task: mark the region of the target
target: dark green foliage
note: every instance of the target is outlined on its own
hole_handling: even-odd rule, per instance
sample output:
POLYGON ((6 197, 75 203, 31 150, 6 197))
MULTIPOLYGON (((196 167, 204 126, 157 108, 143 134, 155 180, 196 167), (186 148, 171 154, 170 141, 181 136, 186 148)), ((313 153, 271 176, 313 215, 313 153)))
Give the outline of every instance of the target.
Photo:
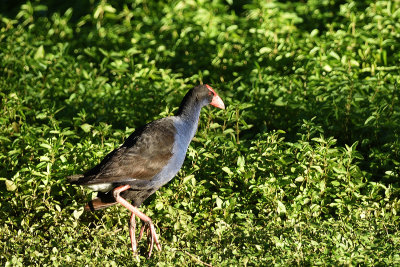
MULTIPOLYGON (((399 227, 400 127, 400 3, 393 1, 229 1, 104 1, 48 1, 1 3, 0 18, 0 263, 6 266, 48 265, 77 266, 127 266, 138 265, 183 266, 207 263, 215 266, 324 265, 400 265, 399 227), (227 106, 226 111, 204 108, 198 132, 189 149, 184 166, 176 178, 147 201, 141 209, 153 219, 161 236, 163 251, 154 253, 151 259, 131 256, 127 223, 129 215, 122 207, 116 206, 94 213, 84 213, 82 207, 92 196, 89 190, 69 185, 65 176, 82 172, 93 166, 118 145, 136 128, 149 121, 172 114, 188 89, 201 82, 210 84, 221 96, 227 106)), ((146 242, 140 241, 140 254, 145 256, 146 242)))

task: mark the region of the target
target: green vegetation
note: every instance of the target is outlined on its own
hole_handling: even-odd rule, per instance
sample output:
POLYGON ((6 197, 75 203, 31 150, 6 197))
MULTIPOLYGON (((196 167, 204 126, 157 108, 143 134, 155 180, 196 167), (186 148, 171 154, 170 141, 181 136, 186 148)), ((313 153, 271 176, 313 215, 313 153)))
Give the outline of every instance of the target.
POLYGON ((400 1, 264 1, 200 0, 159 2, 142 0, 116 1, 34 1, 14 6, 3 1, 0 10, 0 264, 7 266, 45 265, 50 266, 133 266, 180 266, 210 264, 215 266, 302 265, 400 265, 399 207, 400 201, 400 1), (206 107, 202 113, 199 130, 190 148, 183 168, 176 178, 144 203, 141 209, 154 220, 164 251, 154 253, 150 260, 145 258, 146 241, 139 242, 140 257, 132 258, 128 230, 129 213, 119 206, 93 213, 83 212, 83 206, 93 195, 89 190, 67 184, 65 176, 82 172, 96 164, 141 124, 172 114, 188 89, 202 82, 210 84, 221 96, 228 108, 224 111, 206 107))

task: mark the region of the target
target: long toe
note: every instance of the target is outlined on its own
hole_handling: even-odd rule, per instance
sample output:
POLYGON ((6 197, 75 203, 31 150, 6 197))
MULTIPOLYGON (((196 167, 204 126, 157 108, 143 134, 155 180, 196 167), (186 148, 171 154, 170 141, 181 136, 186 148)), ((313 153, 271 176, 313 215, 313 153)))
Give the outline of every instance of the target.
POLYGON ((149 251, 148 258, 152 257, 151 256, 151 255, 153 248, 154 244, 154 240, 153 236, 151 236, 149 241, 150 243, 149 251))
POLYGON ((156 247, 160 252, 161 250, 161 246, 158 240, 158 238, 156 233, 155 228, 153 224, 150 225, 150 230, 152 237, 153 240, 156 245, 156 247))
POLYGON ((142 239, 143 235, 146 225, 144 222, 141 227, 138 239, 138 242, 142 239))
POLYGON ((161 251, 161 246, 158 240, 154 225, 153 226, 152 222, 145 222, 142 227, 141 232, 140 230, 139 240, 142 236, 145 229, 146 231, 148 242, 149 250, 148 254, 148 258, 150 258, 154 247, 154 243, 156 246, 157 250, 161 251))

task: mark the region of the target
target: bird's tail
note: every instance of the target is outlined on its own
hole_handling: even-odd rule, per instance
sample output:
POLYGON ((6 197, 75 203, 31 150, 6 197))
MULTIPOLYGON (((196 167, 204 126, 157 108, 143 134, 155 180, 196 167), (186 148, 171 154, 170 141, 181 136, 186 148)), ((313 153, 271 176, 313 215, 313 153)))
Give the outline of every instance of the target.
MULTIPOLYGON (((88 202, 86 206, 83 208, 87 211, 93 211, 109 207, 110 206, 117 204, 112 194, 113 193, 108 192, 106 193, 102 192, 98 192, 98 197, 88 202)), ((84 175, 80 174, 76 175, 67 176, 68 181, 73 184, 80 184, 85 181, 84 180, 80 180, 85 177, 84 175)))

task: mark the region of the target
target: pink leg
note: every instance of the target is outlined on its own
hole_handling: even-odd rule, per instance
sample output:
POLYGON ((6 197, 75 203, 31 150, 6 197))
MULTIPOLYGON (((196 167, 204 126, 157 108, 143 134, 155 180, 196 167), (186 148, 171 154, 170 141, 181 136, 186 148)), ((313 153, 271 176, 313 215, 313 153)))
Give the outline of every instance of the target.
MULTIPOLYGON (((158 250, 161 250, 161 246, 158 241, 154 226, 150 218, 146 215, 140 211, 126 200, 120 196, 120 193, 130 188, 129 184, 128 185, 120 186, 114 189, 113 193, 115 200, 126 208, 141 219, 146 225, 146 226, 150 232, 150 236, 151 236, 150 240, 149 257, 151 256, 152 251, 154 243, 155 243, 158 250)), ((132 234, 131 236, 131 244, 135 243, 136 245, 136 239, 134 242, 132 239, 132 234)), ((132 221, 132 216, 131 219, 132 221)), ((142 228, 141 231, 142 233, 142 228)))
POLYGON ((135 215, 136 214, 132 213, 130 221, 130 225, 129 230, 131 242, 132 251, 135 255, 136 253, 137 247, 135 234, 136 224, 135 215))

